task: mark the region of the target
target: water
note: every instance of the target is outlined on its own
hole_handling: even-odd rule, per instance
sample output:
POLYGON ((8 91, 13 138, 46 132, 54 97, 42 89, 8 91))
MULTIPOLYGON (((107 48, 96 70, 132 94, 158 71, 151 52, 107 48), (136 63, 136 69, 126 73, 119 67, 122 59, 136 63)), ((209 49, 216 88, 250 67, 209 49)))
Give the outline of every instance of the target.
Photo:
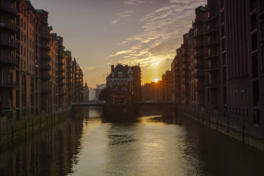
POLYGON ((61 176, 71 175, 78 176, 85 176, 89 175, 94 176, 149 176, 238 176, 264 176, 263 168, 264 160, 263 153, 251 147, 243 145, 239 142, 200 125, 200 124, 188 119, 180 117, 163 116, 153 112, 146 110, 138 122, 125 124, 104 122, 100 119, 100 110, 92 108, 88 111, 84 111, 82 114, 71 117, 55 128, 44 133, 30 141, 26 141, 10 150, 0 154, 0 176, 18 176, 16 175, 33 176, 42 175, 61 176))

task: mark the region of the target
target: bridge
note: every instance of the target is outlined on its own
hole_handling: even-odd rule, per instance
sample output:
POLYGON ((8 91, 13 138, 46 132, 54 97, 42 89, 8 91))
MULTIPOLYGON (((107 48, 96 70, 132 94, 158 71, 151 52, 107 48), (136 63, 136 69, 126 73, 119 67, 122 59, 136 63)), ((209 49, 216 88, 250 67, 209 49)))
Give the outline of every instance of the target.
MULTIPOLYGON (((92 100, 90 101, 76 102, 72 103, 72 106, 102 106, 106 104, 106 102, 104 101, 96 100, 92 100)), ((173 105, 174 103, 170 101, 143 101, 139 104, 142 105, 173 105)))

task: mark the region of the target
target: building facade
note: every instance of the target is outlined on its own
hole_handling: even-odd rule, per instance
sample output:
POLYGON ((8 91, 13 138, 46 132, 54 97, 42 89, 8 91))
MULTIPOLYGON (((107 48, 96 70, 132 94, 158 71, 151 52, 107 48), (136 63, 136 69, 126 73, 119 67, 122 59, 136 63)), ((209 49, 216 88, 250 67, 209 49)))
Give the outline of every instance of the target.
POLYGON ((140 103, 141 99, 141 70, 139 66, 130 66, 118 64, 119 65, 113 66, 115 65, 111 65, 111 73, 107 76, 106 81, 106 85, 107 89, 109 89, 111 93, 109 100, 110 104, 118 104, 127 105, 140 103))
POLYGON ((208 5, 197 7, 195 11, 196 16, 192 26, 188 33, 183 36, 183 44, 178 49, 175 57, 171 65, 173 92, 175 96, 175 101, 178 105, 190 108, 196 111, 207 113, 209 117, 215 120, 228 125, 232 124, 233 127, 240 130, 244 134, 261 137, 264 133, 264 119, 262 119, 264 111, 263 67, 264 63, 264 46, 263 41, 264 35, 264 2, 260 0, 208 0, 208 5))
MULTIPOLYGON (((63 38, 54 33, 51 33, 52 29, 48 24, 48 11, 35 9, 29 1, 25 0, 1 0, 0 3, 0 76, 0 116, 7 116, 17 120, 42 113, 50 113, 71 106, 71 102, 74 101, 73 92, 73 77, 77 77, 75 84, 77 85, 75 93, 78 101, 82 101, 83 76, 82 69, 78 66, 77 72, 73 72, 73 66, 69 52, 66 52, 63 45, 63 38)), ((75 60, 77 66, 78 64, 75 60)))

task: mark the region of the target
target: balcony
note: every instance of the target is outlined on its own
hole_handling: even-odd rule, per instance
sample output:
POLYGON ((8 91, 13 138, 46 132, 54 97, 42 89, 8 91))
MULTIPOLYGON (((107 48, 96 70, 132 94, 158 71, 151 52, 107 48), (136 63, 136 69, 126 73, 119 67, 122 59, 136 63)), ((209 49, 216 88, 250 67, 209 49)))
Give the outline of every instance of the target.
POLYGON ((4 47, 12 48, 13 49, 17 49, 18 47, 18 42, 16 40, 6 39, 0 39, 0 45, 4 47))
POLYGON ((182 63, 187 64, 189 64, 189 60, 188 60, 185 58, 182 62, 182 63))
POLYGON ((60 73, 64 73, 65 72, 64 68, 59 67, 58 71, 56 72, 60 73))
POLYGON ((203 92, 205 87, 203 84, 199 83, 198 82, 197 89, 199 92, 203 92))
POLYGON ((208 64, 205 68, 205 69, 207 72, 211 72, 218 71, 220 69, 218 64, 208 64))
POLYGON ((0 56, 0 63, 3 64, 11 65, 18 66, 18 59, 17 58, 13 56, 14 57, 10 56, 0 56))
POLYGON ((9 14, 13 16, 13 17, 17 17, 18 15, 17 10, 9 5, 2 3, 0 3, 0 9, 1 11, 9 14))
POLYGON ((203 78, 204 76, 204 71, 202 70, 197 70, 196 77, 197 78, 203 78))
POLYGON ((0 80, 0 88, 17 88, 17 82, 10 80, 0 80))
POLYGON ((60 96, 62 96, 66 94, 66 92, 65 91, 61 91, 57 94, 60 96))
POLYGON ((59 61, 58 65, 62 66, 66 64, 64 62, 60 62, 59 61))
POLYGON ((211 82, 206 85, 207 88, 214 89, 218 89, 219 87, 219 83, 215 81, 211 82))
POLYGON ((42 89, 41 87, 41 94, 48 94, 48 92, 49 92, 47 87, 43 87, 42 89))
POLYGON ((209 22, 216 21, 218 19, 217 16, 213 16, 209 17, 206 21, 208 23, 209 22))
POLYGON ((199 69, 203 69, 204 67, 204 65, 199 63, 195 63, 197 64, 194 64, 194 68, 199 69))
POLYGON ((42 36, 39 38, 43 41, 50 41, 50 37, 48 36, 42 36))
POLYGON ((47 61, 47 62, 51 60, 51 57, 47 55, 43 55, 42 57, 41 55, 41 60, 46 61, 47 61))
POLYGON ((51 77, 49 73, 43 73, 43 75, 42 73, 40 77, 41 79, 46 81, 51 79, 51 77))
POLYGON ((60 75, 58 76, 59 80, 64 80, 65 78, 65 76, 64 75, 60 75))
POLYGON ((219 55, 217 54, 213 54, 211 55, 210 55, 205 58, 206 60, 213 59, 218 59, 219 57, 219 55))
POLYGON ((41 64, 40 67, 41 70, 51 70, 51 66, 49 64, 45 63, 43 64, 41 64))
POLYGON ((204 35, 207 35, 218 32, 218 28, 214 27, 212 28, 207 29, 204 33, 204 35))
POLYGON ((219 45, 219 42, 215 40, 213 40, 208 42, 207 42, 206 46, 211 47, 211 46, 215 46, 219 45))
POLYGON ((196 42, 195 49, 203 48, 204 47, 204 43, 202 42, 196 42))
POLYGON ((205 55, 201 53, 197 53, 196 55, 195 53, 195 58, 200 59, 198 58, 203 58, 204 56, 205 55))
POLYGON ((0 22, 0 28, 6 30, 13 32, 18 32, 19 31, 19 27, 15 24, 10 23, 0 22))
POLYGON ((182 68, 184 72, 188 72, 189 70, 188 66, 183 66, 182 68))
POLYGON ((50 47, 46 45, 42 45, 41 48, 41 50, 48 51, 50 50, 50 47))
POLYGON ((63 82, 59 82, 58 85, 60 87, 62 87, 66 84, 63 82))

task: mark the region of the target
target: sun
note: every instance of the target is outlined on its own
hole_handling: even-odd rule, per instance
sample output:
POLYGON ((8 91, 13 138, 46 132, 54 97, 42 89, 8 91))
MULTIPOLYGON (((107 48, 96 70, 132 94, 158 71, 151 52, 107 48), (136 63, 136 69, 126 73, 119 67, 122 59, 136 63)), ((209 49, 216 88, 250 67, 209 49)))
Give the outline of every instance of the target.
POLYGON ((160 80, 158 78, 154 78, 153 81, 154 82, 156 83, 160 80))

